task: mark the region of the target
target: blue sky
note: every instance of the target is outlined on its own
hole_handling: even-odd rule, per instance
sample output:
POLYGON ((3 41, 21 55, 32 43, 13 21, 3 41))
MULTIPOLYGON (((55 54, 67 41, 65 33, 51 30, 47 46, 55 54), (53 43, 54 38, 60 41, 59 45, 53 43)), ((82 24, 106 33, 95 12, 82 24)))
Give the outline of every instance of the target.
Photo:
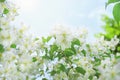
MULTIPOLYGON (((15 23, 18 24, 22 22, 31 27, 30 31, 34 34, 38 36, 45 35, 49 33, 54 26, 59 24, 64 26, 77 28, 78 27, 85 27, 87 28, 89 32, 89 35, 92 39, 93 34, 103 31, 102 30, 100 26, 104 23, 101 22, 101 16, 102 14, 106 14, 111 15, 111 11, 112 11, 110 7, 108 7, 105 11, 105 2, 108 0, 24 0, 23 2, 19 3, 20 8, 19 10, 19 14, 20 14, 16 19, 15 23)), ((17 1, 22 1, 20 0, 19 0, 17 1)))

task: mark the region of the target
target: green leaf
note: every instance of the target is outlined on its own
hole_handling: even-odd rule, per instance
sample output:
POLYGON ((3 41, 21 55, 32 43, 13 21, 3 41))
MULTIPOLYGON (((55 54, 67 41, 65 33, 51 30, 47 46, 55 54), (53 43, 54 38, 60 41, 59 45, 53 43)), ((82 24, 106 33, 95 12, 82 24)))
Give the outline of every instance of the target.
POLYGON ((65 65, 61 64, 60 63, 60 68, 59 66, 60 71, 64 71, 62 72, 66 71, 65 65))
POLYGON ((0 0, 0 2, 5 2, 5 0, 0 0))
POLYGON ((50 59, 52 60, 53 59, 55 55, 54 52, 58 50, 58 49, 57 45, 53 44, 55 45, 51 45, 50 48, 49 55, 50 53, 50 59))
POLYGON ((85 45, 87 46, 85 47, 90 48, 90 45, 88 44, 85 45))
POLYGON ((72 39, 74 40, 70 43, 72 43, 72 46, 76 45, 80 46, 80 42, 79 39, 75 38, 76 39, 72 39))
POLYGON ((47 53, 43 56, 41 57, 44 59, 50 59, 47 53))
POLYGON ((98 69, 92 68, 94 69, 96 73, 95 72, 95 76, 99 79, 99 78, 101 74, 98 69))
POLYGON ((50 36, 49 36, 46 38, 42 37, 42 41, 45 43, 50 41, 52 37, 50 36))
POLYGON ((120 51, 120 46, 119 47, 118 45, 117 50, 120 51))
POLYGON ((5 14, 9 13, 9 10, 6 8, 4 8, 3 14, 5 14))
POLYGON ((26 80, 29 80, 29 78, 30 77, 26 76, 26 80))
POLYGON ((84 55, 85 57, 86 55, 86 51, 84 49, 81 51, 84 55))
POLYGON ((32 62, 36 62, 37 60, 36 56, 35 58, 34 56, 32 59, 32 62))
POLYGON ((62 59, 64 55, 60 52, 57 52, 59 53, 55 56, 58 57, 58 60, 62 59))
POLYGON ((70 70, 71 70, 71 68, 67 68, 66 71, 67 76, 68 75, 70 70))
POLYGON ((51 76, 54 76, 57 72, 58 71, 52 70, 50 73, 51 76))
POLYGON ((97 66, 101 64, 101 60, 98 58, 94 57, 95 61, 95 65, 97 66))
POLYGON ((52 37, 50 36, 47 37, 47 42, 49 42, 50 41, 52 37))
POLYGON ((77 72, 82 74, 85 75, 86 71, 81 67, 77 67, 75 68, 77 72))
POLYGON ((114 58, 119 59, 120 59, 120 56, 117 56, 114 58))
POLYGON ((0 28, 0 31, 2 31, 2 28, 0 28))
POLYGON ((49 80, 46 78, 42 78, 42 80, 49 80))
POLYGON ((75 54, 73 50, 70 48, 66 48, 63 53, 65 56, 69 57, 75 54))
POLYGON ((40 74, 39 72, 40 76, 44 75, 44 70, 40 70, 40 74))
POLYGON ((51 45, 50 50, 50 54, 51 54, 58 50, 58 46, 54 44, 55 45, 51 45))
POLYGON ((12 48, 16 48, 16 44, 11 44, 10 47, 12 48))
POLYGON ((120 3, 119 3, 115 5, 113 9, 113 14, 114 18, 119 25, 120 19, 120 3))
POLYGON ((91 74, 89 77, 89 80, 93 80, 93 76, 91 74))
POLYGON ((3 53, 5 50, 3 45, 1 43, 0 45, 0 53, 3 53))
POLYGON ((112 3, 119 2, 120 0, 108 0, 107 4, 106 2, 106 6, 107 6, 112 3))

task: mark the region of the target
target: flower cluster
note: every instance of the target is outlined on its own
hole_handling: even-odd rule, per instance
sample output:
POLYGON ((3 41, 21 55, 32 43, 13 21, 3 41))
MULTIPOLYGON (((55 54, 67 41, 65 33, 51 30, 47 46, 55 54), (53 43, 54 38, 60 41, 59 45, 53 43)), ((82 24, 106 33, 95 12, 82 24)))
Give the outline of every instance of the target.
POLYGON ((45 39, 43 39, 43 43, 44 41, 46 46, 44 47, 45 51, 43 57, 44 60, 48 60, 43 64, 45 64, 44 68, 40 71, 45 71, 41 74, 49 80, 119 80, 120 78, 120 71, 118 68, 120 65, 120 53, 115 53, 114 54, 116 45, 119 43, 119 39, 116 38, 116 36, 110 41, 105 40, 104 37, 98 38, 96 38, 96 41, 92 43, 88 43, 86 40, 87 34, 86 29, 82 30, 77 29, 77 30, 72 29, 71 33, 69 28, 69 33, 68 30, 67 32, 68 28, 59 28, 62 26, 59 26, 55 28, 55 33, 49 36, 52 36, 50 40, 48 39, 49 37, 45 39), (73 32, 77 32, 79 30, 79 31, 77 34, 73 32), (49 42, 52 42, 52 44, 49 44, 49 42), (67 42, 64 42, 65 41, 67 42))
POLYGON ((17 15, 16 8, 15 4, 6 0, 0 0, 0 80, 29 80, 34 79, 39 72, 39 68, 43 66, 41 66, 42 61, 41 56, 40 58, 38 53, 37 55, 37 52, 40 47, 40 40, 38 43, 37 39, 33 38, 31 35, 27 35, 26 33, 27 27, 23 25, 21 25, 23 26, 19 29, 11 25, 11 21, 14 20, 15 16, 17 15))
POLYGON ((16 8, 15 4, 12 3, 7 0, 0 0, 0 80, 119 80, 120 78, 120 72, 119 68, 120 64, 120 53, 115 51, 115 49, 118 43, 119 43, 119 39, 115 37, 109 41, 105 40, 104 37, 98 38, 96 38, 96 41, 91 43, 87 42, 87 34, 88 34, 86 29, 75 29, 69 30, 71 29, 61 26, 55 27, 52 32, 48 37, 36 38, 27 33, 27 29, 23 24, 20 29, 12 26, 10 23, 14 19, 17 14, 16 8))

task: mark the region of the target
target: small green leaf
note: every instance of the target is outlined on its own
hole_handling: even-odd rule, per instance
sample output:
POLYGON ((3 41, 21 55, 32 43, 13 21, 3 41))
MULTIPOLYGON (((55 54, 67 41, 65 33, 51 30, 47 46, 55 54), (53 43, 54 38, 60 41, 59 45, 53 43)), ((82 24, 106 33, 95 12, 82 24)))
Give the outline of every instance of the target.
POLYGON ((87 46, 85 47, 90 48, 90 45, 88 44, 85 45, 87 46))
POLYGON ((65 71, 66 71, 65 65, 61 64, 60 65, 59 69, 64 72, 65 71))
POLYGON ((2 31, 2 28, 0 28, 0 31, 2 31))
POLYGON ((119 47, 118 45, 117 50, 120 51, 120 46, 119 47))
POLYGON ((49 57, 47 53, 43 56, 41 57, 44 59, 49 59, 49 57))
POLYGON ((29 80, 29 78, 30 77, 26 76, 26 80, 29 80))
POLYGON ((42 38, 42 42, 45 43, 46 41, 46 40, 43 36, 42 38))
POLYGON ((81 51, 84 55, 85 57, 86 55, 86 51, 84 49, 81 51))
POLYGON ((50 41, 52 37, 50 36, 47 37, 47 42, 49 42, 50 41))
POLYGON ((49 56, 52 61, 55 56, 54 52, 58 50, 58 49, 57 45, 53 44, 55 45, 51 45, 50 48, 49 55, 51 56, 49 56))
POLYGON ((75 54, 73 50, 70 48, 66 48, 63 53, 65 56, 69 57, 75 54))
POLYGON ((95 76, 98 78, 99 78, 100 74, 101 76, 100 72, 96 72, 95 76))
POLYGON ((0 0, 0 2, 5 2, 5 0, 0 0))
POLYGON ((16 44, 11 44, 10 48, 11 47, 12 48, 16 48, 16 44))
POLYGON ((72 43, 72 46, 76 45, 80 46, 80 42, 79 39, 75 38, 76 39, 72 39, 74 40, 70 43, 72 43))
POLYGON ((49 80, 46 78, 42 78, 42 80, 49 80))
POLYGON ((82 74, 85 75, 86 71, 81 67, 77 67, 75 68, 77 72, 82 74))
POLYGON ((119 25, 120 19, 120 3, 119 3, 115 5, 113 9, 113 14, 114 18, 119 25))
POLYGON ((94 69, 96 73, 95 72, 95 76, 99 79, 99 78, 101 74, 98 69, 94 68, 92 69, 94 69))
POLYGON ((44 75, 44 70, 40 70, 40 74, 39 72, 40 76, 44 75))
POLYGON ((67 75, 68 75, 71 69, 72 68, 67 68, 66 71, 65 71, 67 75))
POLYGON ((58 46, 54 44, 55 45, 51 45, 50 50, 50 52, 51 54, 58 50, 58 46))
POLYGON ((32 59, 32 62, 36 62, 37 60, 36 56, 35 58, 34 56, 32 59))
POLYGON ((95 65, 97 66, 101 64, 101 60, 98 58, 94 57, 95 61, 95 65))
POLYGON ((3 53, 5 50, 3 45, 1 43, 0 45, 0 53, 3 53))
POLYGON ((9 13, 9 10, 6 8, 4 8, 3 14, 5 14, 9 13))
POLYGON ((120 56, 117 56, 114 58, 119 59, 120 59, 120 56))
POLYGON ((50 73, 51 76, 54 76, 57 72, 58 71, 52 70, 50 73))
POLYGON ((45 43, 50 41, 52 37, 50 36, 49 36, 46 38, 42 37, 42 41, 45 43))
POLYGON ((93 80, 93 76, 91 74, 89 77, 89 80, 93 80))

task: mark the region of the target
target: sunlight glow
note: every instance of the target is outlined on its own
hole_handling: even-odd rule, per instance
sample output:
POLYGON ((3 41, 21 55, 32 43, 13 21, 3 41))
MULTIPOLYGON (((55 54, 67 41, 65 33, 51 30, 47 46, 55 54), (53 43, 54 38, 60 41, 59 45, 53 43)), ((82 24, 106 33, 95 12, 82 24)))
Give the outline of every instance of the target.
POLYGON ((34 10, 34 9, 37 4, 37 0, 17 0, 17 2, 16 0, 17 4, 20 8, 21 9, 26 11, 30 11, 34 10))

